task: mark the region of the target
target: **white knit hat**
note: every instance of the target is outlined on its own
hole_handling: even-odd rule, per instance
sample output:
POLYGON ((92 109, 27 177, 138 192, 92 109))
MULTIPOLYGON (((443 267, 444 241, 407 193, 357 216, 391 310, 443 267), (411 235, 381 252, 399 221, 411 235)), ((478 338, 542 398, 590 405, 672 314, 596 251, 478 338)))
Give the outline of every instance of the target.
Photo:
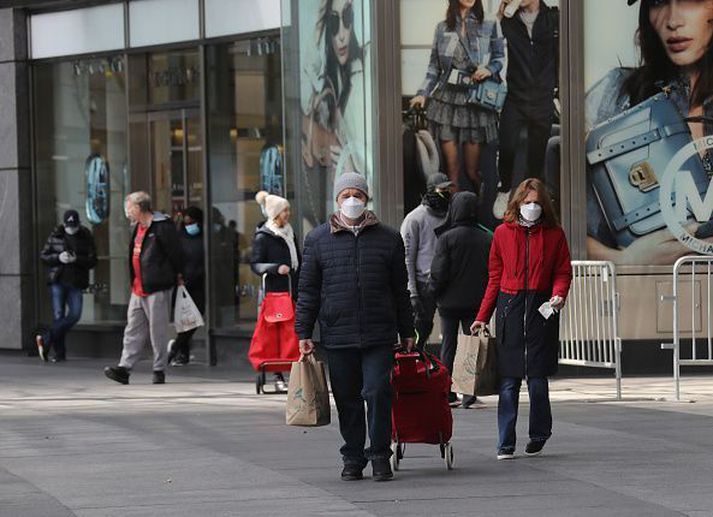
POLYGON ((265 197, 265 208, 268 220, 273 220, 284 210, 291 206, 288 200, 279 196, 271 194, 265 197))

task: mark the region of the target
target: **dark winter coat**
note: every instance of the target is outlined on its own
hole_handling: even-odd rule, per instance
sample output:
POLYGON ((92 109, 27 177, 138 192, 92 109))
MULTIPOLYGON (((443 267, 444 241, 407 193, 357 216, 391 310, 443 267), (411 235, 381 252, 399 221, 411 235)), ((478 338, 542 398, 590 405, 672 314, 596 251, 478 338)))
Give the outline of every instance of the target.
POLYGON ((64 225, 58 225, 51 233, 42 249, 40 256, 43 263, 49 267, 47 281, 49 285, 57 282, 80 289, 86 289, 89 284, 89 270, 95 267, 97 263, 95 244, 92 233, 83 225, 75 235, 66 234, 64 225), (59 260, 59 256, 64 251, 73 252, 78 259, 70 264, 64 264, 59 260))
POLYGON ((469 191, 455 194, 451 202, 447 218, 449 227, 440 232, 430 272, 429 288, 436 298, 440 314, 445 316, 462 317, 474 317, 484 295, 488 280, 488 259, 492 237, 478 226, 476 216, 478 210, 477 197, 469 191))
POLYGON ((322 346, 328 349, 361 348, 376 346, 394 346, 401 339, 414 337, 414 326, 407 285, 404 244, 398 232, 379 222, 371 212, 367 212, 367 221, 356 235, 340 223, 336 214, 331 220, 310 232, 305 239, 304 258, 300 279, 296 319, 296 329, 300 339, 312 338, 315 322, 319 319, 322 346))
POLYGON ((501 21, 502 32, 507 42, 508 55, 507 76, 508 89, 507 101, 522 104, 532 109, 545 109, 551 112, 553 105, 554 91, 557 85, 557 61, 559 52, 558 45, 558 9, 547 6, 541 0, 539 13, 535 21, 531 39, 524 23, 517 14, 511 18, 503 17, 501 21))
POLYGON ((485 296, 476 320, 488 322, 497 302, 496 328, 499 372, 502 377, 545 377, 557 373, 559 339, 559 319, 557 313, 546 320, 537 309, 555 294, 565 299, 568 295, 572 274, 569 250, 564 233, 560 227, 546 227, 540 224, 528 229, 515 223, 504 223, 496 229, 491 247, 489 263, 489 281, 485 296))
POLYGON ((203 237, 202 231, 197 235, 189 235, 182 227, 179 233, 179 240, 182 254, 183 264, 183 275, 185 286, 194 302, 200 311, 204 313, 205 307, 205 261, 203 237))
MULTIPOLYGON (((168 216, 155 211, 152 222, 143 241, 140 258, 143 291, 149 294, 173 288, 177 285, 177 275, 183 271, 182 253, 175 224, 168 216)), ((133 268, 133 246, 139 224, 134 226, 128 248, 130 280, 132 286, 136 275, 133 268)))
MULTIPOLYGON (((266 273, 265 287, 267 292, 286 292, 290 290, 287 276, 278 274, 278 269, 280 265, 290 266, 290 273, 292 281, 292 289, 293 297, 296 298, 300 272, 299 268, 295 271, 291 266, 291 257, 288 245, 283 238, 275 234, 265 225, 261 225, 256 231, 252 245, 251 266, 252 271, 261 277, 266 273)), ((302 259, 296 238, 295 245, 297 250, 298 262, 302 263, 302 259)))

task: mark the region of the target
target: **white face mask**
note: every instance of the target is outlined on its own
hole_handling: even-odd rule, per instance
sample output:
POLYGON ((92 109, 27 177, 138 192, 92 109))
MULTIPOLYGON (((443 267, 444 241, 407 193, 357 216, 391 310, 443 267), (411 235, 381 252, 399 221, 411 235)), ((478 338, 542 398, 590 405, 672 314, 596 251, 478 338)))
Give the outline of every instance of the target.
POLYGON ((79 231, 79 227, 73 227, 65 226, 65 232, 70 235, 74 235, 79 231))
POLYGON ((526 221, 531 222, 536 222, 540 217, 542 213, 542 207, 538 203, 532 202, 520 206, 520 214, 526 221))
POLYGON ((342 202, 340 209, 341 213, 347 218, 353 220, 359 219, 363 214, 365 210, 365 203, 362 201, 352 196, 342 202))

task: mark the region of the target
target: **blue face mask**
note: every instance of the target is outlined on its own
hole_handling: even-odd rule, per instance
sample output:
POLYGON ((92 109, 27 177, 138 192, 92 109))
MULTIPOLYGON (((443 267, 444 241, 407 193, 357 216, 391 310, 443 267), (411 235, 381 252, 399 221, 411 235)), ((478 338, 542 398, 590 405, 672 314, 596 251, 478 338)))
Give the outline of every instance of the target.
POLYGON ((196 223, 192 223, 194 224, 189 224, 184 227, 188 235, 194 236, 199 234, 200 232, 200 228, 198 224, 196 223))

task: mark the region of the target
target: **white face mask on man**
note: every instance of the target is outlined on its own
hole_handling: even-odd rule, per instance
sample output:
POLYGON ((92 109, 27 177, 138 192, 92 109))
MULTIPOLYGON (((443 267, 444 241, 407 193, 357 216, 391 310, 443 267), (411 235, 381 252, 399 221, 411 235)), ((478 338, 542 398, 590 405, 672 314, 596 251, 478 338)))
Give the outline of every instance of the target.
POLYGON ((341 205, 340 210, 343 216, 347 218, 352 220, 356 220, 360 218, 363 214, 365 210, 365 203, 361 200, 352 196, 343 201, 341 205))
POLYGON ((520 214, 523 218, 525 220, 529 222, 534 222, 538 221, 541 216, 542 212, 542 207, 538 203, 532 202, 520 206, 520 214))

